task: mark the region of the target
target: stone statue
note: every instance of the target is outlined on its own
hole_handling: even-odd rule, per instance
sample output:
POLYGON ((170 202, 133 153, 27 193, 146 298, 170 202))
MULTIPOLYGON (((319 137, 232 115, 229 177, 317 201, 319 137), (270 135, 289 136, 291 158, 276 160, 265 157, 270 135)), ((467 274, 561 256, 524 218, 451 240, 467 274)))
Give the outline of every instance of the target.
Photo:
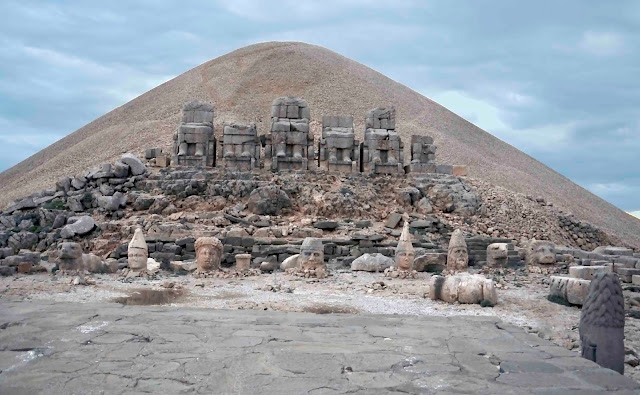
POLYGON ((144 236, 141 228, 136 228, 134 235, 131 240, 128 247, 128 261, 129 269, 136 271, 140 271, 145 270, 147 266, 148 254, 148 247, 144 236))
POLYGON ((433 138, 425 135, 411 135, 411 161, 409 167, 409 171, 412 173, 435 173, 436 171, 435 157, 436 147, 433 143, 433 138))
POLYGON ((395 110, 392 106, 391 108, 377 108, 367 112, 365 122, 365 136, 362 145, 361 171, 379 174, 404 174, 403 162, 404 160, 403 147, 403 143, 395 129, 395 110))
POLYGON ((525 257, 527 265, 552 264, 556 264, 555 249, 553 243, 546 241, 532 239, 525 251, 525 257))
POLYGON ((506 266, 508 257, 508 243, 492 243, 487 246, 487 267, 502 267, 506 266))
POLYGON ((214 237, 199 237, 195 242, 196 257, 197 271, 202 272, 220 270, 221 261, 223 250, 223 246, 220 240, 214 237))
POLYGON ((397 246, 395 252, 395 257, 394 262, 397 269, 407 271, 413 270, 413 264, 415 256, 415 251, 411 241, 411 236, 409 230, 409 223, 405 221, 401 235, 397 246))
POLYGON ((457 229, 452 233, 448 248, 447 263, 447 269, 450 273, 454 273, 467 270, 468 266, 468 252, 466 242, 465 243, 463 232, 459 229, 457 229))
POLYGON ((219 151, 221 154, 221 158, 224 162, 224 167, 230 170, 237 171, 250 171, 260 167, 259 159, 260 157, 260 145, 255 124, 244 125, 243 124, 225 124, 223 131, 222 147, 219 151))
POLYGON ((581 343, 581 351, 582 357, 593 361, 601 366, 624 374, 624 361, 625 357, 624 338, 624 327, 625 321, 623 292, 617 274, 600 272, 591 281, 587 299, 582 308, 579 330, 581 343))
POLYGON ((195 166, 210 167, 215 165, 215 144, 213 123, 214 113, 214 107, 210 104, 198 101, 192 101, 184 105, 182 121, 174 138, 175 149, 172 162, 176 165, 181 166, 195 166))
POLYGON ((444 277, 439 275, 433 275, 430 285, 429 293, 432 300, 442 300, 449 303, 453 303, 457 302, 466 304, 485 303, 492 306, 497 304, 497 295, 493 281, 478 274, 470 274, 466 272, 444 277))
POLYGON ((58 254, 57 261, 59 269, 65 272, 72 273, 81 273, 84 271, 83 258, 82 260, 83 250, 79 243, 71 242, 63 242, 58 245, 58 254))
POLYGON ((323 116, 322 133, 322 137, 319 144, 319 151, 318 164, 321 169, 332 171, 351 172, 359 172, 359 154, 358 143, 355 139, 352 116, 323 116))
POLYGON ((105 262, 99 257, 91 253, 87 254, 83 254, 83 249, 79 243, 71 242, 61 242, 58 247, 58 255, 57 260, 58 266, 62 271, 70 273, 77 273, 81 275, 85 271, 92 273, 115 273, 118 269, 117 264, 113 265, 110 265, 105 262))
POLYGON ((309 170, 314 158, 313 137, 309 132, 310 110, 305 100, 295 97, 281 97, 273 101, 271 108, 271 132, 264 137, 266 163, 265 167, 272 170, 309 170))
POLYGON ((312 238, 309 237, 304 239, 300 249, 300 253, 297 259, 297 264, 300 270, 314 270, 318 278, 324 278, 327 274, 327 269, 324 260, 324 247, 320 239, 312 238))

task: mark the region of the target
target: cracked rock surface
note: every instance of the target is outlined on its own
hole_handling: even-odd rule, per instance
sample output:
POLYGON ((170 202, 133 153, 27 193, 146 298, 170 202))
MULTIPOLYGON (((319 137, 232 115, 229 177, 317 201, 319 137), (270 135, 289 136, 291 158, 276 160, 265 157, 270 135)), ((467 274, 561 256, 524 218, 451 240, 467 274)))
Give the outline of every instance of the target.
POLYGON ((124 306, 113 303, 63 303, 52 301, 32 302, 2 299, 0 305, 0 393, 240 393, 282 394, 295 393, 433 393, 444 392, 485 393, 590 392, 638 393, 640 385, 631 379, 597 365, 549 342, 493 317, 423 317, 392 315, 318 314, 246 310, 221 310, 163 306, 124 306))

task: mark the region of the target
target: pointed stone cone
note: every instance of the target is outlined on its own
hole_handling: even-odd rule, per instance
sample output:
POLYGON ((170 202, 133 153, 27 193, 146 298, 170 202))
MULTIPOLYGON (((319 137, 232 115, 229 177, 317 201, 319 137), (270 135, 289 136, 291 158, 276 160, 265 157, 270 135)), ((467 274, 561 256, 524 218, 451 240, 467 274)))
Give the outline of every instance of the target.
POLYGON ((137 228, 132 239, 129 244, 128 249, 128 260, 129 268, 135 271, 144 270, 147 266, 148 252, 148 248, 145 239, 144 235, 141 228, 137 228))
POLYGON ((403 230, 400 237, 398 244, 396 248, 396 254, 401 251, 414 251, 414 248, 412 244, 412 240, 411 235, 409 231, 409 224, 406 220, 404 223, 403 230))

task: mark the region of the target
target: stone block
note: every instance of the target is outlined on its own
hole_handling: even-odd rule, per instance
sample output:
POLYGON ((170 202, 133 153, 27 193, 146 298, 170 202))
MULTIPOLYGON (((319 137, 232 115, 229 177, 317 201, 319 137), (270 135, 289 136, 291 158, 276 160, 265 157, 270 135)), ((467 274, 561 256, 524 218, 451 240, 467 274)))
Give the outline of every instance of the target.
POLYGON ((632 284, 636 285, 640 285, 640 275, 632 275, 632 284))
POLYGON ((468 172, 468 170, 467 166, 463 165, 453 165, 452 168, 452 174, 456 176, 467 176, 468 172))
POLYGON ((453 174, 453 167, 452 165, 444 164, 440 164, 436 165, 436 173, 443 174, 453 174))
POLYGON ((163 168, 171 166, 170 165, 171 161, 169 156, 162 154, 164 155, 157 156, 156 159, 156 166, 159 167, 163 168))
POLYGON ((397 213, 393 213, 388 216, 384 226, 392 229, 396 228, 402 219, 402 215, 397 213))
POLYGON ((582 279, 587 280, 591 280, 597 273, 604 272, 613 272, 613 266, 573 266, 569 268, 569 275, 574 278, 582 279))
POLYGON ((287 132, 291 131, 291 124, 289 120, 278 120, 272 122, 271 131, 274 132, 287 132))

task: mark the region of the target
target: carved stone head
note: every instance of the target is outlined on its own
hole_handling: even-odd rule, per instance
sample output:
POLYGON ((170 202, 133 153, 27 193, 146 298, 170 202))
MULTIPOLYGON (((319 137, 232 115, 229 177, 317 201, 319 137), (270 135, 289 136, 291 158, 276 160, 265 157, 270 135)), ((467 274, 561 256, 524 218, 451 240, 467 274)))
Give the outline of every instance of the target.
POLYGON ((464 235, 460 229, 456 229, 452 234, 448 248, 447 263, 447 269, 452 272, 466 271, 468 267, 468 252, 466 243, 464 239, 464 235))
POLYGON ((140 271, 146 269, 147 265, 148 253, 148 247, 146 243, 144 235, 141 228, 137 228, 129 244, 128 249, 128 264, 130 269, 136 271, 140 271))
POLYGON ((323 268, 325 267, 324 258, 324 248, 320 239, 312 238, 305 238, 301 246, 300 254, 298 258, 298 264, 301 269, 312 269, 323 268))
POLYGON ((58 258, 65 260, 73 260, 77 259, 81 257, 83 252, 82 248, 79 243, 71 242, 61 242, 58 247, 58 258))
POLYGON ((533 265, 540 264, 556 264, 555 249, 553 243, 547 241, 537 240, 533 239, 529 244, 526 251, 526 260, 527 264, 533 265))
POLYGON ((82 269, 82 256, 83 252, 82 248, 79 243, 71 242, 63 242, 58 245, 58 262, 60 269, 65 270, 71 271, 78 270, 82 269))
POLYGON ((197 270, 201 272, 211 271, 220 269, 221 259, 223 251, 223 246, 219 239, 212 237, 200 237, 195 242, 197 270))
POLYGON ((491 267, 493 266, 497 266, 506 264, 508 256, 508 243, 493 243, 487 246, 487 265, 491 267))
POLYGON ((396 248, 394 262, 395 260, 395 266, 400 270, 404 270, 406 271, 413 270, 413 265, 415 257, 415 251, 411 242, 411 236, 409 230, 409 225, 407 221, 405 221, 400 239, 396 248))

